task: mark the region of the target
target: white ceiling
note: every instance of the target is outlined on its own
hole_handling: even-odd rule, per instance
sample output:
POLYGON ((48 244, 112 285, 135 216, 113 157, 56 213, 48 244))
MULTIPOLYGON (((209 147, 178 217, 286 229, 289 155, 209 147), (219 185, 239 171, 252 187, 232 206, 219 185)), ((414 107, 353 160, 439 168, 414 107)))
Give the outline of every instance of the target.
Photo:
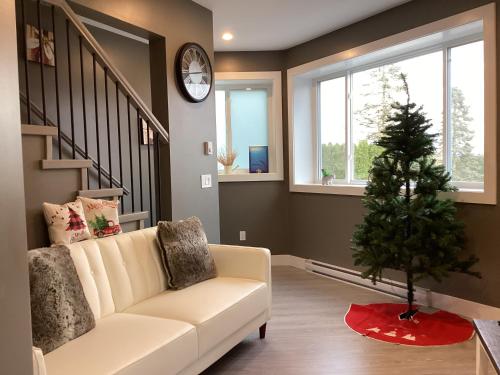
POLYGON ((213 11, 214 23, 214 42, 216 51, 246 51, 279 50, 288 48, 338 29, 408 1, 410 0, 193 0, 199 4, 213 11), (222 40, 221 35, 228 31, 234 34, 234 40, 227 42, 222 40))

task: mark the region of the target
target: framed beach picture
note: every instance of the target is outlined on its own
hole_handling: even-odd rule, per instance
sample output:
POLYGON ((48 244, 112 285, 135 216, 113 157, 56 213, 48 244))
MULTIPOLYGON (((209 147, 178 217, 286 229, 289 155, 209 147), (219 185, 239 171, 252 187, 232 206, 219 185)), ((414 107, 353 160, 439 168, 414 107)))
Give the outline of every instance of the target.
POLYGON ((268 146, 249 146, 249 173, 269 173, 269 165, 268 150, 268 146))
POLYGON ((35 26, 27 24, 26 27, 26 35, 27 57, 28 61, 40 63, 41 59, 40 56, 42 50, 42 61, 44 65, 55 66, 54 47, 54 36, 52 32, 46 30, 42 30, 42 44, 43 48, 41 50, 39 44, 39 30, 35 26))

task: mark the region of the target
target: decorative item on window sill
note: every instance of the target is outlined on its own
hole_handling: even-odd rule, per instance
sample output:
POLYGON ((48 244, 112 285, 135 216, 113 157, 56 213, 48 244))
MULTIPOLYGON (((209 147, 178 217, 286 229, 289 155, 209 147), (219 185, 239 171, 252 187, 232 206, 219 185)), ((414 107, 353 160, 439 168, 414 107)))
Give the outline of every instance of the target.
POLYGON ((268 149, 268 146, 249 146, 249 173, 269 173, 268 149))
POLYGON ((224 173, 227 174, 232 174, 233 170, 237 168, 237 166, 233 167, 233 164, 237 157, 237 153, 234 151, 228 152, 224 150, 220 150, 217 156, 217 160, 220 164, 224 166, 224 173))
POLYGON ((325 169, 323 169, 321 170, 322 174, 322 185, 329 186, 330 186, 334 184, 335 174, 332 174, 325 169))

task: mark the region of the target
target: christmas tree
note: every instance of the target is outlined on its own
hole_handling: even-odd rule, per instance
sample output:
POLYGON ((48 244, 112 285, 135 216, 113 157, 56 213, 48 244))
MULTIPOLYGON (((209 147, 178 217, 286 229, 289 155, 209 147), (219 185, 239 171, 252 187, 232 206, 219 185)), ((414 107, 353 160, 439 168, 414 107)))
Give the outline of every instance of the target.
POLYGON ((107 218, 103 215, 99 216, 96 216, 94 221, 90 220, 89 221, 89 225, 93 228, 97 230, 102 230, 108 227, 108 222, 107 218))
POLYGON ((479 273, 469 270, 478 260, 473 255, 463 261, 460 256, 464 245, 463 223, 456 219, 456 208, 452 200, 439 198, 438 193, 456 190, 450 183, 450 175, 442 165, 438 165, 434 157, 435 149, 433 142, 437 135, 427 132, 432 125, 422 112, 422 108, 411 102, 406 77, 401 73, 401 78, 407 97, 407 104, 394 103, 392 113, 387 119, 387 126, 382 130, 380 138, 374 143, 384 150, 373 161, 363 203, 368 211, 362 224, 358 226, 353 236, 354 265, 368 267, 361 275, 365 278, 371 278, 374 283, 382 277, 383 269, 393 269, 406 273, 408 310, 399 317, 403 319, 411 319, 416 312, 413 305, 414 299, 414 283, 429 276, 439 282, 451 272, 461 272, 480 277, 479 273))
POLYGON ((69 218, 68 225, 66 229, 66 231, 76 231, 84 229, 86 226, 85 224, 79 215, 79 214, 69 207, 68 208, 69 214, 69 218))

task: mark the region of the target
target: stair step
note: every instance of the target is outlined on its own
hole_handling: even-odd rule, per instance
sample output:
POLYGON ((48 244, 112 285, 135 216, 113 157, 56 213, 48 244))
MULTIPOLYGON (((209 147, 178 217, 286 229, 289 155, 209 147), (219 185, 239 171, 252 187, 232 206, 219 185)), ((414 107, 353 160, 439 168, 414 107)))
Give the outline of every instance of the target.
POLYGON ((79 160, 72 160, 74 159, 66 160, 49 160, 41 160, 41 169, 69 169, 92 168, 92 160, 85 160, 87 159, 79 160))
POLYGON ((82 190, 78 191, 78 195, 84 197, 97 199, 98 198, 111 198, 123 196, 123 189, 121 188, 103 188, 105 189, 86 190, 82 190))
POLYGON ((140 223, 139 227, 142 228, 144 227, 144 220, 148 219, 149 215, 149 211, 144 211, 140 212, 136 212, 127 214, 125 214, 119 216, 119 220, 120 224, 123 224, 133 222, 138 222, 140 223))
POLYGON ((27 124, 23 124, 22 123, 21 128, 22 135, 29 135, 50 136, 57 136, 58 132, 57 128, 52 126, 34 125, 27 124))

